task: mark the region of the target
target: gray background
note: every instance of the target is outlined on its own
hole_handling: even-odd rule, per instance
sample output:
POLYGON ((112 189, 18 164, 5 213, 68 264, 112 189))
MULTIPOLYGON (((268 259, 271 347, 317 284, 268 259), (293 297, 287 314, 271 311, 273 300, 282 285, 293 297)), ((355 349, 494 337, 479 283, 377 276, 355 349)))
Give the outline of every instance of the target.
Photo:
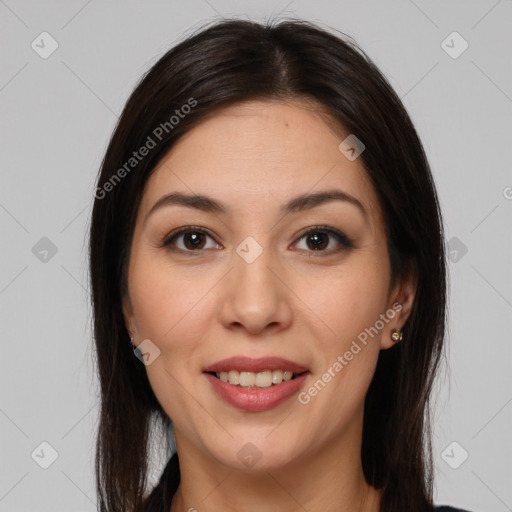
MULTIPOLYGON (((511 0, 453 1, 273 1, 194 0, 189 2, 79 1, 48 2, 0 0, 1 66, 0 70, 1 170, 0 205, 1 240, 0 297, 2 357, 0 361, 0 448, 0 511, 96 511, 93 468, 98 388, 92 360, 86 243, 96 173, 118 114, 138 78, 162 53, 205 20, 234 16, 262 20, 274 15, 303 17, 352 35, 381 68, 404 101, 422 139, 435 176, 446 221, 446 236, 450 251, 450 282, 449 365, 438 383, 435 422, 436 502, 461 506, 475 512, 499 512, 512 509, 512 356, 512 234, 512 149, 512 4, 511 0), (59 43, 56 51, 45 59, 30 46, 34 40, 39 52, 51 50, 49 36, 38 36, 45 30, 59 43), (459 56, 466 40, 469 47, 459 56)), ((154 464, 157 475, 163 461, 154 464)))

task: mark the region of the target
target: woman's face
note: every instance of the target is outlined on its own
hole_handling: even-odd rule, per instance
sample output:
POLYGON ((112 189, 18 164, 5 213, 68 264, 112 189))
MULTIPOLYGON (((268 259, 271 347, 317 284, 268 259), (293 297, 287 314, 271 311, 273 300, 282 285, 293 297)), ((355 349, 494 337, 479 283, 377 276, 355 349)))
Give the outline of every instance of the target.
POLYGON ((294 102, 252 101, 220 110, 183 136, 149 178, 138 213, 130 255, 128 278, 129 296, 123 306, 128 329, 147 355, 146 369, 152 387, 162 407, 174 423, 178 449, 237 469, 283 467, 336 447, 351 448, 359 457, 364 399, 381 350, 393 345, 389 333, 405 323, 415 290, 408 281, 390 289, 390 268, 382 212, 361 160, 338 148, 349 132, 339 137, 318 114, 318 107, 294 102), (218 377, 206 372, 210 369, 232 373, 218 377), (303 375, 289 380, 278 370, 303 375), (237 377, 248 386, 256 380, 257 387, 236 386, 237 377), (250 358, 223 363, 227 358, 250 358))

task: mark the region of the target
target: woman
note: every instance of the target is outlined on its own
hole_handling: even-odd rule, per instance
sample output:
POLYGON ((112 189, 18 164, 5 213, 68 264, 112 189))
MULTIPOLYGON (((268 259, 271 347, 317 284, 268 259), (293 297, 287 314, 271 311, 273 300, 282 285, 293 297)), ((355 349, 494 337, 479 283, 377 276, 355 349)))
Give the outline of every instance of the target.
POLYGON ((357 46, 304 21, 261 24, 239 20, 223 20, 201 30, 167 52, 142 79, 127 102, 104 157, 98 180, 90 234, 90 265, 96 347, 102 398, 96 462, 97 484, 101 511, 349 510, 370 512, 456 510, 434 506, 429 413, 429 397, 443 350, 446 314, 446 274, 442 218, 431 173, 421 143, 404 107, 382 74, 357 46), (168 462, 157 486, 148 494, 148 452, 156 426, 162 426, 169 447, 174 434, 177 450, 168 462))

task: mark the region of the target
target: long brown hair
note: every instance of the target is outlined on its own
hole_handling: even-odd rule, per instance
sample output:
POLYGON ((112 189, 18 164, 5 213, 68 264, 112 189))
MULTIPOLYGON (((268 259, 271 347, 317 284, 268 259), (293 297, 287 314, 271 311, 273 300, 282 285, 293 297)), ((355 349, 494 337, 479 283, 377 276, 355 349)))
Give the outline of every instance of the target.
MULTIPOLYGON (((442 353, 446 318, 446 269, 442 218, 432 175, 421 143, 413 125, 398 96, 372 61, 348 36, 338 35, 304 20, 259 23, 229 18, 203 27, 164 54, 141 79, 126 104, 110 140, 99 174, 91 222, 89 247, 94 333, 99 380, 101 387, 101 405, 96 451, 96 478, 100 512, 143 511, 147 500, 149 442, 156 420, 168 434, 171 423, 152 391, 144 366, 133 354, 120 305, 126 291, 126 269, 137 212, 146 180, 175 142, 216 108, 251 99, 315 99, 336 122, 366 144, 361 159, 379 197, 385 218, 392 282, 413 271, 417 276, 417 291, 410 316, 403 327, 404 341, 381 353, 365 402, 361 458, 367 482, 382 491, 381 512, 412 510, 419 512, 432 510, 433 480, 430 409, 431 391, 442 353), (148 144, 148 136, 155 144, 145 157, 132 162, 133 152, 148 144), (176 121, 169 120, 175 111, 187 112, 176 121)), ((164 484, 176 488, 180 473, 177 466, 168 470, 151 496, 152 503, 162 505, 164 484)))

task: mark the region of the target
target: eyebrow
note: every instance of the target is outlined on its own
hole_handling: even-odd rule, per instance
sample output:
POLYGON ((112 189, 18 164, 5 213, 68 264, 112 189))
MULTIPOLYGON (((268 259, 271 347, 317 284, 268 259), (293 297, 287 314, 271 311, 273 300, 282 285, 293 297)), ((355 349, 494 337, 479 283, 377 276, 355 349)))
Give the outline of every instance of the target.
MULTIPOLYGON (((282 206, 280 210, 282 214, 294 213, 309 210, 315 207, 334 201, 341 201, 346 202, 358 208, 366 220, 368 219, 368 214, 362 203, 355 197, 339 189, 333 189, 314 193, 306 193, 292 199, 282 206)), ((222 203, 208 196, 195 194, 190 195, 179 192, 173 192, 163 196, 156 202, 145 216, 144 223, 155 211, 168 206, 176 205, 196 209, 202 211, 223 214, 228 214, 231 210, 222 203)))

